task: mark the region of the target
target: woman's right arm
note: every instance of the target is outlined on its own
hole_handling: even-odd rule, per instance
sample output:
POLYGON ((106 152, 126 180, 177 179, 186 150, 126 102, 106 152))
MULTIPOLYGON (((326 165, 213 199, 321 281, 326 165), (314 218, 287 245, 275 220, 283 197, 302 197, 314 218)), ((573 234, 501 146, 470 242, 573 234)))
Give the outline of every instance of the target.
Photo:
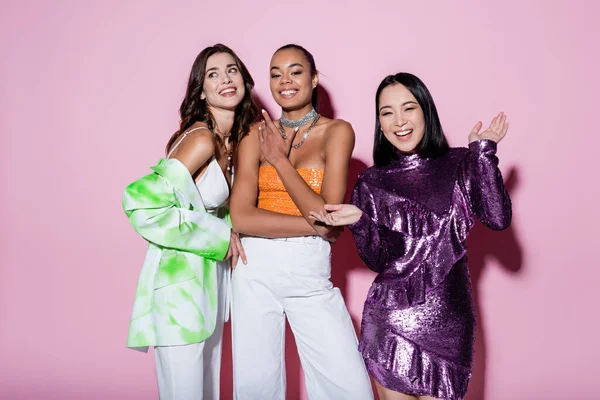
POLYGON ((349 226, 355 240, 359 254, 361 258, 369 268, 375 272, 382 272, 390 258, 389 249, 391 244, 386 240, 387 234, 389 231, 386 227, 381 225, 381 221, 377 221, 377 217, 376 202, 367 184, 359 178, 352 193, 351 203, 363 211, 358 221, 349 226))
MULTIPOLYGON (((130 184, 125 190, 123 197, 123 208, 136 232, 148 241, 162 247, 175 249, 192 253, 209 259, 222 260, 226 258, 230 244, 231 230, 227 222, 200 210, 193 210, 178 206, 179 202, 175 197, 173 187, 168 180, 156 173, 152 173, 130 184)), ((181 173, 187 175, 183 178, 193 180, 192 176, 214 155, 214 145, 209 131, 201 130, 189 135, 174 152, 174 156, 188 169, 181 168, 181 173)))
POLYGON ((302 217, 287 215, 257 208, 258 190, 258 181, 260 161, 260 148, 257 131, 257 127, 253 127, 247 136, 242 139, 238 149, 238 158, 235 172, 235 176, 230 205, 231 218, 234 230, 243 234, 268 238, 276 238, 315 235, 315 231, 309 223, 302 217))
POLYGON ((348 226, 353 234, 360 257, 370 269, 376 272, 381 272, 385 267, 390 259, 390 245, 398 234, 391 231, 377 219, 378 212, 376 202, 367 184, 359 177, 352 194, 351 204, 325 204, 326 213, 310 212, 312 218, 328 226, 348 226))

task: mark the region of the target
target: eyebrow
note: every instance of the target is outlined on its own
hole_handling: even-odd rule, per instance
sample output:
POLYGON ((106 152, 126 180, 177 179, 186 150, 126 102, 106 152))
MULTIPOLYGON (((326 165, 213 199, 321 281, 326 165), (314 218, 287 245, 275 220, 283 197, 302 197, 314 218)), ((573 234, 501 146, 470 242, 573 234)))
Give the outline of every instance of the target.
MULTIPOLYGON (((417 102, 413 101, 409 101, 402 103, 402 106, 404 106, 408 104, 418 104, 417 102)), ((388 108, 392 109, 392 106, 388 105, 386 105, 379 108, 380 113, 383 109, 388 108)))
MULTIPOLYGON (((288 65, 288 68, 297 67, 297 66, 301 67, 305 67, 300 63, 295 63, 288 65)), ((276 70, 280 70, 281 69, 277 66, 275 66, 271 68, 271 70, 276 69, 276 70)))
MULTIPOLYGON (((209 71, 218 70, 218 67, 213 67, 206 70, 207 74, 209 71)), ((226 66, 226 70, 227 69, 233 66, 237 67, 237 64, 229 64, 226 66)))

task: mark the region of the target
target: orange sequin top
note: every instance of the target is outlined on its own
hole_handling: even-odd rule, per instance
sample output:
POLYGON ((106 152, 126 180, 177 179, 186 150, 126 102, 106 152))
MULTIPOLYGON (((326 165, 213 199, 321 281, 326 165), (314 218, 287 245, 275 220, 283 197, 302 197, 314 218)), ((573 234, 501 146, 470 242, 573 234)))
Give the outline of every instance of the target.
MULTIPOLYGON (((258 202, 258 208, 280 213, 297 216, 302 215, 286 190, 276 170, 273 166, 260 166, 258 184, 259 189, 258 202)), ((299 168, 297 171, 308 185, 312 188, 315 193, 320 194, 324 173, 324 169, 308 168, 299 168)))

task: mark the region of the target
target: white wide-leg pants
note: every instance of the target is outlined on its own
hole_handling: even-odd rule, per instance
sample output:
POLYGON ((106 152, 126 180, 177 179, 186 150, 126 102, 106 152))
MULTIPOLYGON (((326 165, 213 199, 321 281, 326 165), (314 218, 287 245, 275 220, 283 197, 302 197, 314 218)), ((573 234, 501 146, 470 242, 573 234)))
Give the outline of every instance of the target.
POLYGON ((155 356, 157 380, 160 400, 218 400, 220 393, 220 378, 223 326, 227 317, 229 281, 229 262, 217 262, 218 290, 218 310, 216 324, 214 333, 203 342, 186 345, 174 346, 155 346, 155 356))
POLYGON ((373 399, 371 387, 362 357, 357 348, 357 341, 351 318, 338 288, 334 288, 330 280, 330 244, 321 238, 311 236, 285 239, 268 239, 252 237, 246 237, 241 240, 248 258, 248 265, 240 264, 233 273, 232 286, 232 319, 234 374, 234 399, 239 400, 285 400, 285 362, 284 347, 285 319, 287 316, 295 338, 305 378, 308 395, 311 400, 366 400, 373 399))

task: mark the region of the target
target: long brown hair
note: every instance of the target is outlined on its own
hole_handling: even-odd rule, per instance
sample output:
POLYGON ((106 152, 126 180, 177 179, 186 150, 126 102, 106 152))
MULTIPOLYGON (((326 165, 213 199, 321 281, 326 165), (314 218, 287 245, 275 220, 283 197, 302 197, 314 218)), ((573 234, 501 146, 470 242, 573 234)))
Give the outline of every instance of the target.
POLYGON ((216 44, 202 50, 196 58, 192 67, 188 81, 186 93, 179 110, 181 119, 179 130, 172 135, 167 144, 166 149, 167 153, 179 136, 197 122, 205 122, 213 132, 215 125, 215 121, 208 108, 206 101, 201 98, 205 76, 207 60, 211 56, 218 53, 228 53, 233 57, 243 78, 245 89, 244 97, 235 110, 234 122, 232 127, 230 140, 235 145, 249 132, 250 126, 258 116, 259 111, 251 96, 254 85, 254 81, 246 67, 233 50, 222 44, 216 44))

